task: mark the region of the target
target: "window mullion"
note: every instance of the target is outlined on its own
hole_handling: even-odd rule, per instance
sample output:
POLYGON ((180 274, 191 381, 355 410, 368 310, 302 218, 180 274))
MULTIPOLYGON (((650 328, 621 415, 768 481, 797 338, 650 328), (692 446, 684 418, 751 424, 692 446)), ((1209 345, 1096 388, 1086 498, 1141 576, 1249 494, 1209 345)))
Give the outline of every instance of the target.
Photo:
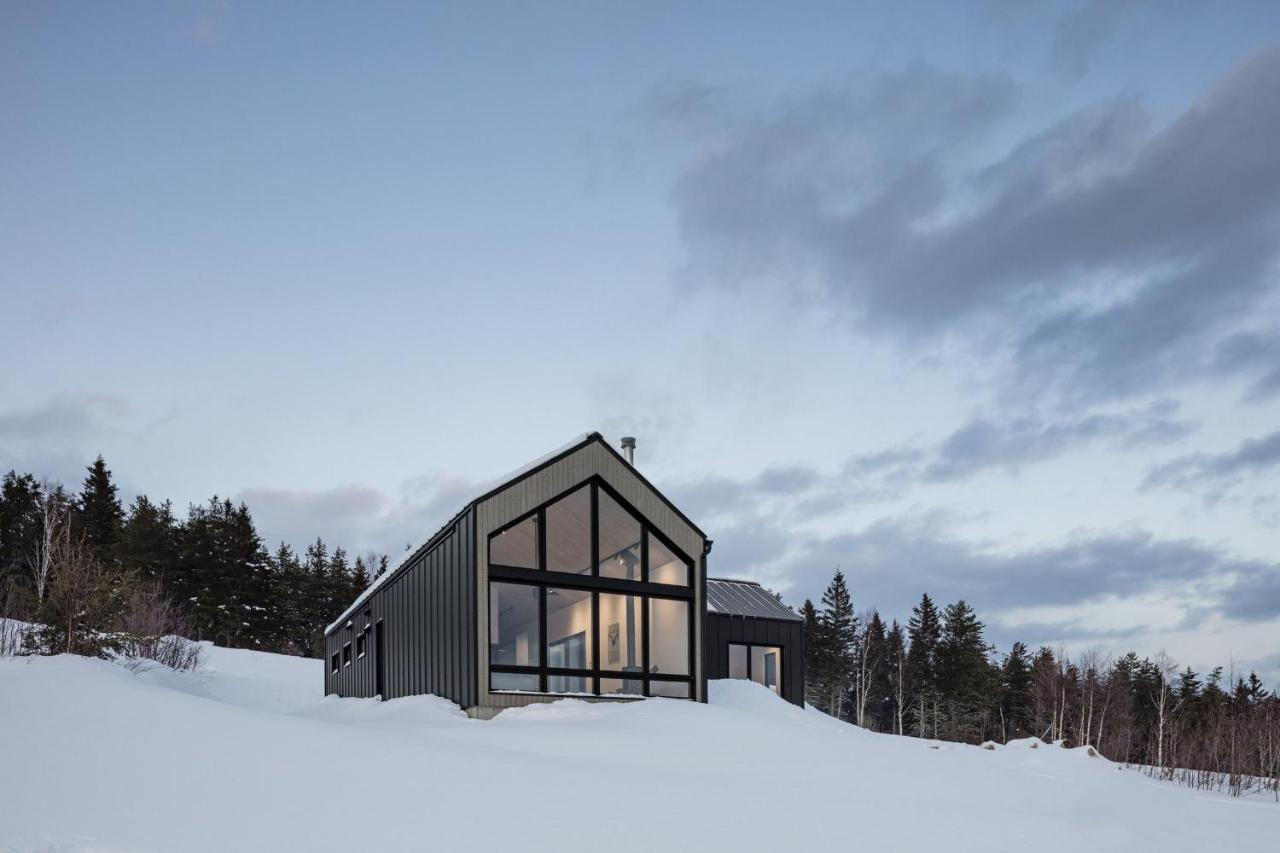
POLYGON ((543 585, 538 587, 539 591, 539 680, 540 692, 546 693, 548 688, 547 667, 548 669, 547 650, 547 587, 543 585))
POLYGON ((641 616, 640 620, 641 634, 642 666, 642 691, 647 697, 649 690, 649 672, 650 668, 649 659, 649 650, 650 644, 649 633, 650 611, 650 599, 648 595, 639 596, 641 605, 641 616))
POLYGON ((641 529, 641 581, 645 583, 649 582, 649 531, 647 525, 643 525, 641 529))
POLYGON ((537 511, 536 517, 538 546, 537 564, 538 570, 547 571, 547 529, 545 513, 545 507, 537 511))
POLYGON ((599 550, 599 492, 598 485, 593 482, 590 486, 590 511, 589 528, 590 532, 591 574, 594 578, 599 576, 600 555, 599 550))
POLYGON ((591 639, 592 645, 592 682, 591 693, 599 695, 599 672, 601 668, 600 645, 599 641, 600 635, 600 621, 599 592, 592 592, 592 599, 591 639))

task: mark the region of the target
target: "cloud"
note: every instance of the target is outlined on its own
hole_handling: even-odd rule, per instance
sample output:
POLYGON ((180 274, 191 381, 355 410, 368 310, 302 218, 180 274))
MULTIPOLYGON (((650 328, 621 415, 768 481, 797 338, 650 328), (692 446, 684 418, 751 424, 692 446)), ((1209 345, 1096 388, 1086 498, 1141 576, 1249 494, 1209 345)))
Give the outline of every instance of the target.
POLYGON ((843 568, 858 607, 877 606, 885 616, 904 620, 923 592, 940 602, 967 599, 992 626, 992 638, 1005 643, 1017 638, 1036 643, 1070 639, 1076 642, 1124 638, 1155 630, 1187 629, 1211 617, 1248 622, 1275 618, 1280 612, 1280 564, 1236 558, 1218 546, 1191 539, 1159 539, 1146 530, 1078 531, 1063 542, 1008 552, 991 543, 959 539, 949 532, 950 518, 935 512, 882 519, 853 532, 821 537, 760 520, 742 526, 751 539, 749 548, 713 550, 711 572, 757 579, 783 591, 785 600, 796 606, 806 597, 817 600, 837 565, 843 568))
POLYGON ((1256 402, 1280 395, 1280 325, 1263 331, 1241 331, 1228 336, 1218 343, 1213 353, 1212 366, 1216 372, 1226 375, 1241 373, 1251 374, 1258 377, 1247 390, 1246 400, 1256 402))
POLYGON ((437 475, 425 475, 404 481, 395 496, 367 485, 353 484, 318 490, 303 490, 260 487, 244 489, 236 495, 236 500, 244 502, 253 514, 257 528, 269 546, 285 541, 297 550, 321 536, 331 547, 341 545, 353 554, 371 550, 395 556, 408 545, 420 541, 440 527, 482 490, 479 484, 437 475))
POLYGON ((59 442, 80 442, 98 437, 104 431, 117 429, 122 421, 132 418, 136 414, 127 401, 115 395, 99 393, 62 393, 54 396, 40 406, 0 414, 0 440, 28 443, 52 441, 59 442))
MULTIPOLYGON (((761 285, 817 301, 845 317, 860 334, 882 335, 917 346, 945 335, 965 334, 978 348, 994 338, 1009 358, 1008 384, 1018 396, 1054 394, 1065 404, 1122 398, 1230 370, 1265 391, 1271 370, 1257 360, 1216 358, 1215 345, 1254 320, 1275 280, 1275 229, 1280 217, 1280 163, 1270 142, 1280 136, 1280 48, 1245 60, 1173 119, 1157 124, 1139 102, 1126 96, 1082 109, 1051 124, 1010 137, 1019 95, 1007 80, 918 69, 864 83, 816 88, 764 105, 746 117, 722 121, 720 134, 704 133, 673 192, 689 272, 734 287, 761 285), (1008 152, 993 159, 983 153, 999 147, 1008 152)), ((714 93, 681 103, 682 115, 698 110, 714 93)))
POLYGON ((1178 417, 1179 404, 1165 399, 1131 411, 1089 413, 1075 419, 1048 421, 1029 415, 1002 420, 978 418, 961 425, 935 446, 902 446, 853 455, 832 472, 803 465, 773 466, 749 477, 733 478, 719 475, 671 484, 667 489, 678 503, 695 517, 712 520, 764 514, 806 521, 848 508, 898 499, 920 485, 961 481, 993 470, 1014 477, 1030 465, 1100 445, 1125 450, 1171 443, 1192 433, 1194 424, 1178 417))
POLYGON ((1261 437, 1244 440, 1235 450, 1217 454, 1197 453, 1181 456, 1153 468, 1142 482, 1142 489, 1171 488, 1202 492, 1206 501, 1213 502, 1221 499, 1230 490, 1250 477, 1263 474, 1280 466, 1280 430, 1261 437))
POLYGON ((935 458, 924 470, 924 478, 935 481, 956 480, 988 468, 1002 468, 1015 473, 1023 465, 1052 458, 1103 439, 1127 447, 1175 441, 1189 434, 1193 428, 1188 422, 1175 419, 1176 405, 1166 400, 1141 411, 1125 415, 1109 414, 1093 414, 1074 420, 1046 423, 1035 417, 1019 417, 1003 423, 977 419, 956 430, 939 446, 935 458))
POLYGON ((1226 594, 1226 607, 1230 614, 1240 619, 1252 621, 1262 621, 1276 618, 1280 613, 1280 565, 1257 566, 1243 573, 1241 577, 1226 594))

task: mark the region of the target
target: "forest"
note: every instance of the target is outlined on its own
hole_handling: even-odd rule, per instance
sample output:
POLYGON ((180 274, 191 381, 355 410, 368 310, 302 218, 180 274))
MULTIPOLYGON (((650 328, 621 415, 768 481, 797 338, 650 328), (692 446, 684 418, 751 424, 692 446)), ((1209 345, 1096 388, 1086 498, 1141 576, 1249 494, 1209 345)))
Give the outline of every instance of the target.
MULTIPOLYGON (((924 593, 905 623, 884 620, 875 608, 857 612, 843 573, 837 570, 818 607, 807 599, 801 609, 805 627, 806 699, 810 704, 858 726, 885 733, 975 744, 1032 737, 1069 746, 1089 746, 1113 761, 1140 766, 1155 776, 1238 795, 1264 790, 1280 795, 1280 696, 1268 690, 1256 674, 1180 668, 1169 657, 1109 656, 1094 648, 1076 652, 1015 642, 1003 654, 985 639, 983 622, 964 599, 940 608, 924 593)), ((324 626, 387 567, 387 556, 373 553, 355 556, 318 538, 299 555, 285 542, 270 550, 257 531, 248 507, 216 496, 177 515, 171 503, 139 495, 125 508, 103 458, 96 458, 78 491, 11 470, 0 488, 0 620, 0 653, 111 655, 121 653, 188 669, 198 664, 198 648, 181 638, 313 658, 321 654, 324 626), (18 622, 36 625, 35 631, 15 631, 18 622)))
POLYGON ((1165 653, 1145 658, 1132 651, 1114 658, 1095 648, 1068 655, 1065 649, 1042 646, 1034 651, 1017 641, 1003 655, 983 637, 985 627, 972 607, 962 599, 940 609, 926 593, 913 608, 905 626, 895 619, 887 624, 875 608, 857 612, 843 573, 837 570, 817 607, 808 599, 803 606, 807 701, 833 715, 874 731, 975 744, 1031 737, 1068 746, 1088 746, 1115 762, 1139 766, 1154 776, 1203 789, 1221 790, 1236 795, 1268 791, 1280 799, 1280 696, 1268 690, 1256 673, 1228 673, 1220 665, 1203 674, 1179 666, 1165 653))
POLYGON ((307 656, 319 656, 324 626, 387 566, 386 555, 368 554, 351 558, 342 547, 329 548, 319 537, 300 554, 284 543, 269 551, 256 529, 248 507, 217 496, 190 506, 180 518, 169 501, 157 502, 141 494, 124 508, 106 462, 100 457, 90 466, 79 492, 69 493, 63 486, 10 470, 0 487, 0 615, 42 626, 27 642, 41 651, 102 655, 152 636, 179 635, 220 645, 307 656))

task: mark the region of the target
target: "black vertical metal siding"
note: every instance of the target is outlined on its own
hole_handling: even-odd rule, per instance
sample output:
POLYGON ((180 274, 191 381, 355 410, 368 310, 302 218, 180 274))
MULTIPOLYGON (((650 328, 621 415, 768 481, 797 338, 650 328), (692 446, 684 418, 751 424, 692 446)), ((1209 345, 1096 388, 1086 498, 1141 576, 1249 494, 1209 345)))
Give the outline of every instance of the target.
POLYGON ((437 537, 433 546, 374 592, 354 614, 326 636, 325 693, 348 697, 370 697, 376 694, 376 656, 374 627, 380 619, 383 625, 386 682, 384 699, 429 693, 445 697, 465 708, 477 704, 477 645, 474 630, 476 599, 473 509, 468 509, 437 537), (340 665, 337 674, 331 673, 331 656, 349 642, 354 646, 351 666, 340 665), (355 637, 369 624, 366 656, 354 659, 355 637))
POLYGON ((706 613, 704 624, 704 669, 708 679, 728 678, 728 648, 730 643, 743 643, 782 647, 783 666, 782 697, 788 701, 802 706, 804 702, 803 643, 803 622, 706 613))

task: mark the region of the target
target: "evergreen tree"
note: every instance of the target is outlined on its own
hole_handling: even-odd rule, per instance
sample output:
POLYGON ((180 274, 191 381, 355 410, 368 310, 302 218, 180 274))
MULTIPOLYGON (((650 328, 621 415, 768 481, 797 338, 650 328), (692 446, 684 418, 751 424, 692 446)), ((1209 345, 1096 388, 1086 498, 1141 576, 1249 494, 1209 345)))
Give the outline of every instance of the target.
POLYGON ((357 596, 366 589, 371 581, 365 562, 362 557, 356 557, 352 579, 353 597, 357 596))
POLYGON ((269 580, 267 556, 245 505, 236 506, 215 496, 204 506, 191 506, 187 521, 178 530, 178 559, 171 587, 189 614, 198 638, 233 647, 250 646, 260 647, 270 640, 269 580))
POLYGON ((84 481, 77 505, 77 519, 79 531, 99 561, 105 564, 113 564, 117 557, 115 550, 122 532, 124 513, 117 494, 117 488, 111 478, 111 472, 106 466, 103 458, 100 454, 87 469, 88 473, 84 481))
POLYGON ((333 610, 333 595, 330 587, 328 550, 321 538, 317 537, 316 541, 307 547, 304 554, 303 567, 307 577, 307 605, 305 609, 309 628, 308 639, 308 655, 315 657, 322 656, 323 628, 331 617, 340 611, 333 610))
POLYGON ((139 495, 131 504, 122 528, 116 552, 118 560, 123 567, 134 571, 143 579, 161 583, 162 589, 168 591, 167 576, 177 563, 177 526, 170 501, 155 505, 146 495, 139 495))
POLYGON ((270 560, 273 595, 277 624, 274 636, 277 649, 285 653, 309 656, 312 650, 312 636, 314 625, 313 603, 310 591, 314 588, 310 576, 291 548, 282 541, 270 560))
POLYGON ((1005 740, 1032 736, 1032 693, 1033 675, 1025 644, 1019 641, 1014 643, 1001 668, 1001 690, 1000 707, 1004 729, 1003 736, 1005 740))
POLYGON ((988 647, 983 637, 983 624, 978 620, 974 611, 963 599, 945 607, 942 636, 938 647, 937 688, 946 708, 950 738, 957 740, 975 740, 981 732, 981 717, 986 708, 986 700, 990 696, 991 670, 987 657, 988 647))
POLYGON ((907 703, 911 694, 910 674, 907 660, 906 637, 903 627, 894 619, 886 637, 886 659, 891 711, 891 727, 887 730, 900 735, 905 734, 905 718, 907 703))
POLYGON ((940 617, 936 607, 928 595, 924 593, 919 604, 914 607, 908 623, 908 635, 910 643, 907 659, 908 671, 913 690, 910 705, 913 731, 919 737, 937 736, 937 682, 938 650, 942 631, 940 617))
POLYGON ((857 619, 842 572, 838 568, 822 599, 822 610, 819 615, 820 634, 819 639, 819 670, 825 688, 828 713, 844 719, 848 710, 846 701, 851 685, 857 628, 857 619))
POLYGON ((803 624, 803 660, 805 680, 804 687, 804 695, 806 703, 817 706, 821 704, 821 682, 820 677, 822 665, 821 659, 823 639, 817 612, 811 599, 806 599, 801 609, 803 624))
POLYGON ((890 688, 887 635, 885 626, 877 610, 873 609, 861 634, 860 659, 864 661, 868 673, 864 679, 866 711, 863 724, 877 731, 890 731, 892 726, 893 705, 890 688))
POLYGON ((0 609, 0 615, 7 613, 25 613, 26 603, 32 596, 30 576, 27 565, 27 547, 36 535, 38 527, 38 509, 41 499, 40 485, 30 473, 20 475, 11 470, 4 477, 0 487, 0 609))

